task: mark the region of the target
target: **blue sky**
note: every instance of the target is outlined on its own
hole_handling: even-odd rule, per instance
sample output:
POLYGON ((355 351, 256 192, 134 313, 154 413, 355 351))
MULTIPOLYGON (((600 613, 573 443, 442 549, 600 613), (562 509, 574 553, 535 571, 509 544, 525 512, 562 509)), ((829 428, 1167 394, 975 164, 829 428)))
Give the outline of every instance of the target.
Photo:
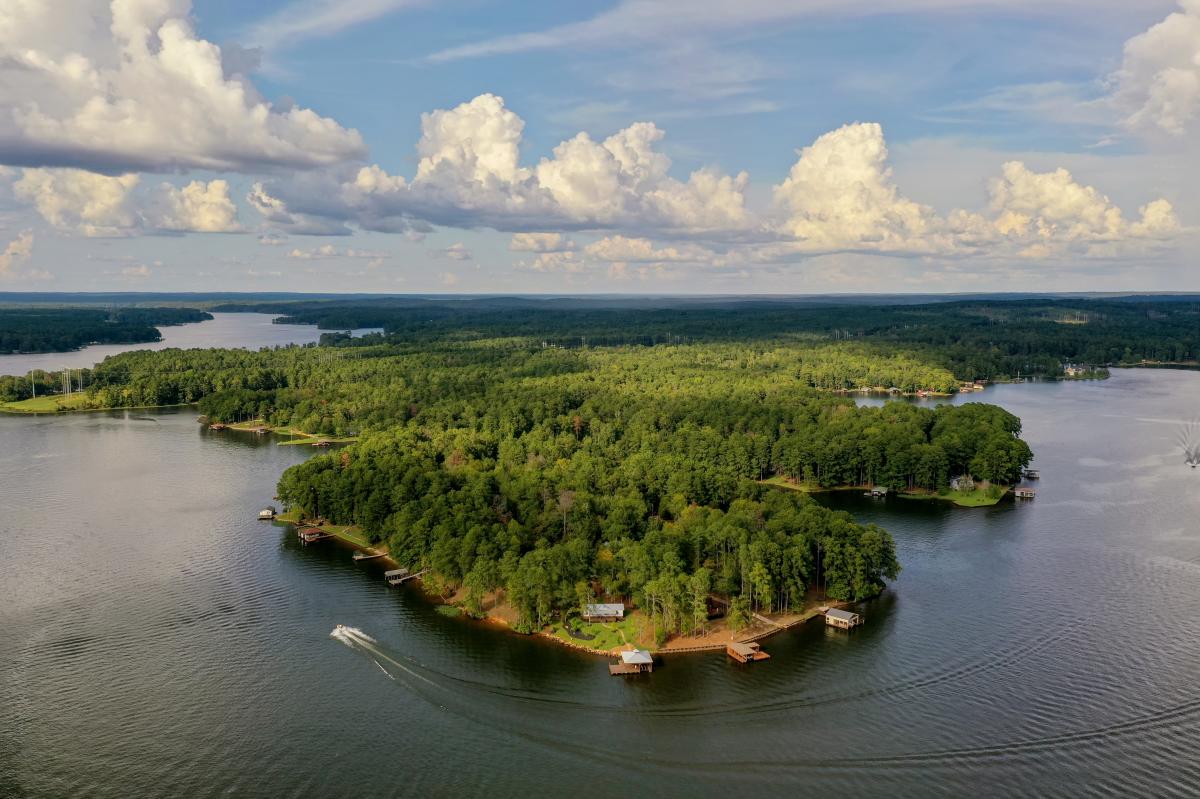
POLYGON ((54 14, 36 0, 14 0, 0 23, 0 134, 0 284, 6 290, 262 290, 754 293, 852 291, 965 291, 1028 287, 1069 290, 1200 289, 1191 257, 1200 201, 1194 186, 1200 83, 1200 1, 1040 0, 765 1, 613 0, 575 3, 388 0, 283 0, 250 4, 227 0, 132 0, 117 10, 106 0, 67 0, 54 14))

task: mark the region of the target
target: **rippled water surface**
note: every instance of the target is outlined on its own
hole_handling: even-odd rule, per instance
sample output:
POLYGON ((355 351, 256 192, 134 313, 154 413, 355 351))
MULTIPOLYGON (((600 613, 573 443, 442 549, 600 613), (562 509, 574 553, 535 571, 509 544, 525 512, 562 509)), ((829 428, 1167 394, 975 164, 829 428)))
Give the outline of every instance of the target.
POLYGON ((814 624, 767 640, 770 662, 740 668, 718 654, 669 657, 649 678, 613 679, 602 660, 439 614, 413 591, 386 589, 377 566, 353 563, 349 551, 331 542, 300 548, 283 527, 253 520, 281 470, 309 453, 236 433, 207 433, 188 412, 94 414, 0 420, 0 796, 459 796, 472 793, 597 796, 634 788, 644 796, 825 791, 857 796, 1021 795, 1198 795, 1200 789, 1200 477, 1174 448, 1178 426, 1200 413, 1200 373, 1120 370, 1110 381, 1001 386, 970 398, 1000 403, 1021 416, 1042 473, 1037 500, 976 510, 836 494, 826 500, 893 531, 905 571, 890 592, 863 607, 868 624, 849 635, 814 624), (357 630, 331 637, 337 622, 357 630))
MULTIPOLYGON (((175 326, 159 327, 163 341, 132 344, 103 344, 63 353, 0 354, 0 375, 24 375, 32 370, 58 371, 64 368, 88 368, 109 356, 128 351, 144 349, 230 347, 254 349, 292 344, 316 343, 323 332, 314 325, 276 325, 271 322, 277 315, 250 313, 213 313, 214 320, 175 326)), ((378 330, 378 327, 352 331, 356 335, 378 330)))

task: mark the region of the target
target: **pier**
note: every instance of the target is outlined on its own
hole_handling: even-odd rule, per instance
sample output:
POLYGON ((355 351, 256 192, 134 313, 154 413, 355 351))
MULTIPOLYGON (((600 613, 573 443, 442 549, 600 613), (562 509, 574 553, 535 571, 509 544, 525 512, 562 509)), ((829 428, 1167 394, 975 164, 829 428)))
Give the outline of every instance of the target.
POLYGON ((1036 496, 1036 490, 1028 487, 1019 487, 1013 489, 1014 496, 1019 499, 1034 499, 1036 496))
POLYGON ((355 552, 353 556, 353 560, 357 561, 374 559, 384 557, 388 554, 386 552, 374 553, 369 553, 359 551, 361 552, 355 552))

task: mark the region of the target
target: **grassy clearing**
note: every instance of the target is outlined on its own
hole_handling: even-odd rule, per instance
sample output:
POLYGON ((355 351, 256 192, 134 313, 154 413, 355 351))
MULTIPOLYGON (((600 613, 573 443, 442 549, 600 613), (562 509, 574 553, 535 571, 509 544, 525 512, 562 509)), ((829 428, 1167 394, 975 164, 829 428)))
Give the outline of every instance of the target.
POLYGON ((646 619, 639 611, 629 611, 622 621, 610 623, 590 623, 575 621, 576 629, 586 636, 591 636, 590 640, 572 637, 562 623, 554 623, 549 629, 550 634, 568 644, 602 650, 610 650, 622 647, 627 644, 644 647, 647 643, 644 639, 645 635, 646 619))
MULTIPOLYGON (((340 525, 327 524, 323 525, 302 525, 315 527, 362 548, 374 548, 381 545, 372 543, 359 527, 352 525, 340 525)), ((300 526, 302 521, 300 510, 293 509, 277 515, 274 521, 300 526)))
POLYGON ((227 425, 229 429, 248 432, 265 427, 273 434, 281 436, 294 436, 292 440, 277 442, 281 445, 310 445, 318 441, 325 441, 338 444, 350 443, 356 440, 356 436, 342 436, 342 437, 313 434, 294 428, 285 426, 273 427, 269 425, 263 419, 259 418, 227 425))
POLYGON ((87 396, 83 394, 74 394, 69 396, 55 395, 49 395, 25 400, 17 402, 0 404, 0 411, 12 413, 54 413, 81 410, 87 408, 87 396))
POLYGON ((812 493, 824 490, 820 487, 805 483, 797 483, 784 476, 779 475, 761 481, 762 484, 778 488, 804 493, 812 493))
POLYGON ((311 445, 318 441, 327 441, 334 444, 341 444, 350 443, 356 440, 356 437, 350 436, 343 437, 325 436, 318 436, 296 431, 290 431, 286 432, 282 429, 272 431, 278 434, 300 436, 292 440, 279 442, 280 446, 291 445, 311 445))
POLYGON ((898 496, 905 499, 950 501, 961 507, 975 507, 994 506, 1008 492, 1009 488, 1004 488, 994 496, 988 488, 977 488, 971 491, 945 491, 937 493, 927 492, 918 492, 902 493, 898 496))
POLYGON ((843 486, 823 486, 807 483, 797 483, 784 476, 775 476, 759 481, 760 484, 782 489, 808 494, 838 491, 863 491, 866 487, 849 485, 843 486))

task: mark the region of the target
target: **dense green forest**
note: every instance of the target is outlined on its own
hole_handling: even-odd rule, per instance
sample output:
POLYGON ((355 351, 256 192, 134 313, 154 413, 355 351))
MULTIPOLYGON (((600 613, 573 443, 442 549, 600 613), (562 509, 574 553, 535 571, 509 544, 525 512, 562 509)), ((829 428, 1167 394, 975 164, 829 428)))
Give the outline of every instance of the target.
POLYGON ((159 341, 162 336, 157 327, 203 321, 214 318, 209 313, 189 308, 120 308, 111 310, 99 308, 84 308, 0 307, 0 352, 59 352, 73 350, 93 343, 120 344, 159 341))
MULTIPOLYGON (((449 335, 261 350, 135 351, 107 359, 86 374, 90 404, 108 407, 196 402, 212 420, 258 419, 315 433, 360 434, 357 443, 287 470, 279 485, 284 503, 338 523, 358 524, 408 566, 430 568, 435 586, 466 588, 467 604, 478 608, 485 593, 501 589, 527 630, 593 596, 626 596, 652 615, 661 634, 692 630, 709 590, 732 598, 733 615, 789 607, 817 584, 833 598, 859 599, 875 595, 898 570, 892 538, 884 531, 823 508, 800 494, 768 488, 760 481, 779 474, 816 486, 874 483, 900 489, 938 489, 960 473, 999 483, 1013 483, 1031 457, 1015 417, 991 405, 969 404, 928 409, 901 402, 862 408, 830 390, 880 386, 952 390, 958 381, 947 369, 872 342, 796 336, 774 340, 565 347, 523 336, 484 338, 459 329, 449 335)), ((0 393, 20 391, 21 383, 0 383, 0 393)))
POLYGON ((619 302, 501 298, 453 301, 406 298, 257 303, 251 306, 223 305, 224 310, 248 309, 282 314, 280 322, 316 324, 325 330, 381 326, 395 340, 443 339, 448 336, 523 336, 566 347, 627 344, 652 345, 665 342, 778 341, 793 338, 874 343, 903 351, 948 370, 962 380, 1061 375, 1063 364, 1118 365, 1144 361, 1195 362, 1200 351, 1200 304, 1196 296, 1166 298, 971 300, 914 304, 852 302, 835 300, 664 299, 618 307, 619 302))

